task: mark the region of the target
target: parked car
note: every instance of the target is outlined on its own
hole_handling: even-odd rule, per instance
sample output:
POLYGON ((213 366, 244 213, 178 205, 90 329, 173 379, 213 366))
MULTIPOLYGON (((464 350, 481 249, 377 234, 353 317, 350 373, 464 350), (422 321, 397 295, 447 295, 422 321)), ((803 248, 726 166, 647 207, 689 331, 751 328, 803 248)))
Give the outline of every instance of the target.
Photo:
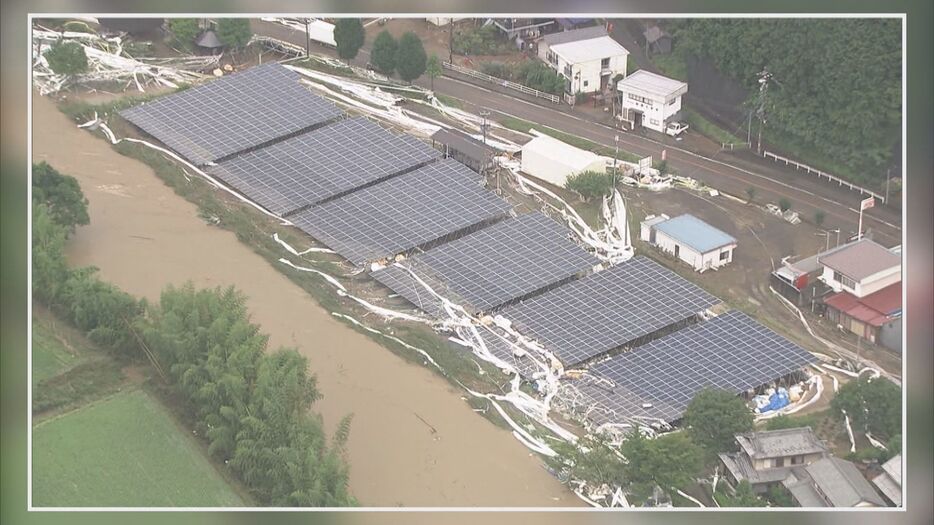
POLYGON ((667 125, 666 130, 666 134, 675 137, 685 132, 690 126, 682 122, 672 122, 667 125))

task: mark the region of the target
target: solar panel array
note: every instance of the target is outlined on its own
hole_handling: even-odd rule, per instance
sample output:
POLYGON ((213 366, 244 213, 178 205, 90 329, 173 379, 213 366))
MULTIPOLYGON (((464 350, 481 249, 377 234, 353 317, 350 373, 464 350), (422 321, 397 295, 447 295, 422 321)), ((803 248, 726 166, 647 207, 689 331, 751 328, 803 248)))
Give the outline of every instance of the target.
POLYGON ((340 121, 269 146, 242 154, 220 163, 207 171, 271 211, 282 215, 366 184, 385 178, 439 158, 441 154, 429 145, 409 135, 397 135, 364 117, 358 117, 340 121))
POLYGON ((414 171, 359 190, 334 200, 313 207, 290 218, 295 225, 357 265, 403 252, 457 231, 507 213, 511 208, 507 202, 483 187, 481 178, 468 168, 452 159, 445 159, 414 171))
MULTIPOLYGON (((808 352, 738 311, 731 311, 714 318, 683 329, 612 358, 591 368, 591 372, 614 383, 625 392, 631 392, 643 403, 651 403, 653 407, 643 410, 667 421, 679 419, 695 394, 705 387, 719 388, 739 393, 759 386, 790 373, 814 361, 814 357, 808 352)), ((621 410, 632 411, 631 400, 627 406, 617 407, 621 410)), ((625 396, 616 395, 616 402, 626 403, 625 396)))
POLYGON ((161 141, 196 165, 204 164, 341 116, 342 112, 337 106, 300 85, 297 74, 278 64, 268 64, 251 68, 166 97, 121 111, 122 116, 149 134, 161 141))
MULTIPOLYGON (((440 300, 420 283, 416 279, 409 270, 393 265, 371 273, 372 277, 413 304, 420 310, 431 316, 438 318, 445 316, 440 300)), ((434 284, 429 284, 438 294, 443 292, 437 289, 434 284)))
MULTIPOLYGON (((560 281, 599 264, 598 260, 570 240, 571 231, 541 213, 534 212, 501 222, 413 257, 408 264, 413 271, 439 293, 465 307, 477 311, 488 311, 504 303, 560 281)), ((413 280, 410 274, 396 291, 416 304, 424 297, 424 290, 413 289, 407 281, 413 280)))
POLYGON ((542 343, 567 365, 576 364, 625 344, 662 328, 683 320, 720 302, 705 291, 655 262, 640 255, 626 262, 549 291, 541 295, 505 308, 501 315, 513 321, 518 329, 542 343))

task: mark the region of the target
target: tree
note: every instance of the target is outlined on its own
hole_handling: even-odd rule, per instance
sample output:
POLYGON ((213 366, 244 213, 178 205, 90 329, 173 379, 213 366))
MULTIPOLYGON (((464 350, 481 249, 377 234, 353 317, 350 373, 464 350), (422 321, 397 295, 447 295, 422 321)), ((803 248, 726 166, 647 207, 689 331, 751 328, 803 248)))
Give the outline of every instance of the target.
POLYGON ((198 35, 200 31, 198 20, 193 18, 173 18, 168 21, 168 29, 173 35, 176 43, 187 49, 192 47, 195 39, 198 35))
POLYGON ((347 60, 355 58, 365 41, 365 31, 360 18, 342 18, 336 22, 334 32, 334 37, 337 47, 337 51, 340 58, 347 60))
POLYGON ((32 173, 33 205, 45 204, 52 219, 64 228, 67 236, 74 232, 76 226, 89 224, 89 217, 87 209, 88 202, 75 178, 63 175, 43 161, 33 165, 32 173))
POLYGON ((824 223, 826 216, 825 212, 822 210, 817 210, 815 213, 814 218, 816 226, 820 226, 824 223))
POLYGON ((868 429, 877 439, 888 439, 901 433, 902 412, 901 391, 899 387, 887 379, 880 377, 871 380, 864 375, 858 379, 850 381, 841 387, 832 401, 831 406, 836 417, 843 419, 842 411, 845 410, 854 428, 868 429))
POLYGON ((623 473, 629 484, 630 492, 638 499, 646 502, 656 486, 667 492, 687 486, 698 476, 703 467, 703 452, 688 435, 682 432, 665 435, 651 440, 644 437, 638 431, 634 431, 623 443, 619 450, 626 459, 623 473))
POLYGON ((382 30, 374 40, 371 52, 371 60, 374 66, 382 73, 387 75, 391 75, 396 67, 397 49, 398 45, 395 39, 388 30, 382 30))
POLYGON ((430 79, 430 88, 433 92, 433 82, 436 77, 441 76, 443 72, 440 60, 437 55, 433 54, 428 60, 426 64, 426 72, 430 79))
POLYGON ((44 55, 52 71, 58 74, 69 76, 81 74, 87 71, 88 67, 87 57, 84 48, 76 42, 66 42, 60 40, 51 46, 51 48, 44 55))
POLYGON ((791 209, 791 204, 790 200, 784 197, 782 197, 779 201, 779 207, 782 212, 785 212, 791 209))
POLYGON ((598 486, 606 484, 612 487, 626 487, 627 481, 623 473, 624 464, 621 458, 602 435, 589 435, 580 439, 576 444, 563 441, 554 445, 557 456, 546 459, 546 463, 556 471, 560 472, 566 469, 571 479, 585 480, 592 486, 598 486))
POLYGON ((754 418, 752 413, 742 400, 733 393, 725 390, 705 388, 695 395, 684 414, 683 423, 695 443, 704 448, 710 458, 721 452, 732 450, 735 446, 735 434, 752 430, 754 418))
POLYGON ((609 174, 592 171, 585 171, 568 177, 565 184, 566 188, 579 194, 587 201, 598 198, 610 193, 613 189, 613 179, 609 174))
POLYGON ((780 484, 769 486, 765 496, 768 502, 774 507, 792 507, 796 506, 795 500, 789 490, 780 484))
POLYGON ((238 49, 247 45, 253 35, 248 18, 220 18, 217 24, 217 34, 220 41, 225 45, 232 49, 238 49))
POLYGON ((763 507, 767 504, 754 493, 750 484, 747 480, 741 480, 738 484, 733 495, 729 495, 723 494, 716 498, 721 507, 763 507))
POLYGON ((756 190, 755 188, 750 186, 746 188, 747 202, 747 204, 749 204, 753 201, 756 194, 756 190))
POLYGON ((69 271, 65 262, 64 251, 66 235, 65 229, 54 220, 47 205, 42 203, 33 206, 32 215, 32 268, 33 294, 48 305, 52 305, 59 295, 61 286, 67 278, 69 271))
POLYGON ((413 32, 410 31, 403 34, 398 43, 396 61, 396 69, 401 79, 407 82, 411 82, 419 77, 425 72, 426 68, 427 56, 420 38, 413 32))

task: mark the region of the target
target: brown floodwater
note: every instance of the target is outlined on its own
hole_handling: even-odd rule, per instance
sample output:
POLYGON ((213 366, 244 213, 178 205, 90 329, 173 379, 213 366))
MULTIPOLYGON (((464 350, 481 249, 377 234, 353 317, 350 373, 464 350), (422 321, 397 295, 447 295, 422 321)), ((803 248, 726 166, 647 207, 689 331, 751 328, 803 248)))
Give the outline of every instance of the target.
POLYGON ((506 431, 473 412, 459 391, 429 369, 410 364, 377 343, 341 324, 304 292, 229 232, 207 224, 197 216, 197 208, 167 187, 146 164, 116 153, 106 141, 78 128, 47 99, 35 94, 33 112, 33 160, 46 161, 63 173, 76 177, 89 201, 91 225, 79 228, 66 249, 71 264, 98 266, 102 278, 135 295, 155 300, 166 285, 192 281, 199 287, 235 285, 246 294, 252 319, 270 334, 270 346, 294 345, 307 357, 324 398, 315 405, 330 431, 348 412, 354 415, 348 447, 351 491, 365 506, 579 506, 581 502, 542 468, 541 462, 506 431))

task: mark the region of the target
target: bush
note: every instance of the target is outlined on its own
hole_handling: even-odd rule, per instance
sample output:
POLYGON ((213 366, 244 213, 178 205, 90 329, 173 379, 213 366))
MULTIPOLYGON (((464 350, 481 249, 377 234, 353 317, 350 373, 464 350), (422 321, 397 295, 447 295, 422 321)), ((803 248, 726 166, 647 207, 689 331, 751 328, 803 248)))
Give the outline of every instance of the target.
POLYGON ((746 508, 755 507, 763 507, 767 504, 754 493, 750 484, 747 480, 741 480, 737 486, 733 495, 719 494, 715 496, 717 501, 721 507, 742 507, 746 508))
POLYGON ((780 415, 766 421, 765 429, 769 431, 793 428, 811 427, 812 429, 817 428, 818 418, 816 414, 796 416, 780 415))
POLYGON ((398 43, 396 57, 396 69, 401 79, 407 82, 414 80, 421 76, 426 71, 427 56, 420 38, 413 32, 410 31, 403 34, 398 43))
POLYGON ((612 176, 606 173, 602 173, 593 171, 586 171, 568 177, 565 186, 568 189, 576 192, 589 202, 592 199, 601 197, 610 193, 614 186, 612 176))
POLYGON ((45 57, 52 71, 59 74, 70 76, 81 74, 87 71, 88 67, 87 57, 83 47, 79 44, 75 42, 58 41, 45 53, 45 57))
POLYGON ((826 217, 825 211, 819 210, 815 212, 814 219, 816 225, 818 226, 822 226, 825 221, 826 217))
POLYGON ((337 51, 340 58, 347 60, 355 58, 365 41, 365 32, 360 18, 342 18, 336 22, 334 32, 334 37, 337 47, 337 51))
POLYGON ((177 44, 187 49, 192 47, 195 39, 201 31, 197 19, 189 18, 174 18, 168 20, 168 29, 172 34, 177 44))
POLYGON ((537 90, 556 95, 561 95, 564 91, 565 83, 564 78, 559 75, 552 69, 544 63, 537 61, 529 61, 522 64, 518 71, 518 78, 520 82, 529 87, 537 90))
POLYGON ((513 78, 511 69, 505 63, 499 62, 483 62, 480 66, 480 71, 486 74, 501 79, 510 80, 513 78))
POLYGON ((249 19, 245 18, 223 18, 218 21, 216 30, 219 40, 230 49, 238 49, 246 46, 252 37, 253 33, 250 27, 249 19))
POLYGON ((779 207, 782 212, 788 211, 791 207, 791 203, 789 199, 782 197, 779 201, 779 207))
POLYGON ((500 37, 497 29, 492 24, 478 28, 472 28, 456 32, 453 39, 453 52, 462 55, 494 55, 499 54, 504 51, 505 43, 500 37))
POLYGON ((371 52, 371 60, 374 66, 382 73, 390 76, 396 68, 397 42, 388 30, 383 30, 375 38, 371 52))

